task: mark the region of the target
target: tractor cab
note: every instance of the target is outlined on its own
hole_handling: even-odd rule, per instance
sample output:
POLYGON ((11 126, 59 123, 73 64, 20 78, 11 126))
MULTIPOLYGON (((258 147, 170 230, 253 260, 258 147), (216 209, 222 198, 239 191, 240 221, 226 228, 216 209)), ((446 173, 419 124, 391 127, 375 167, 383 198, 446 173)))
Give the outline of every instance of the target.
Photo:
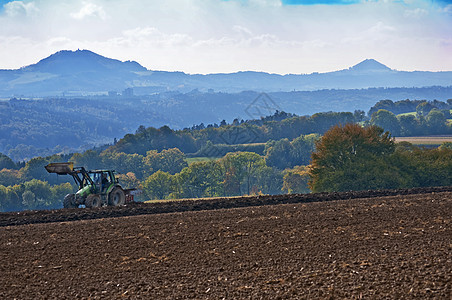
POLYGON ((113 184, 117 183, 117 181, 114 175, 114 171, 106 170, 96 170, 94 171, 88 171, 88 176, 89 176, 96 187, 96 189, 99 193, 104 194, 111 186, 113 184))

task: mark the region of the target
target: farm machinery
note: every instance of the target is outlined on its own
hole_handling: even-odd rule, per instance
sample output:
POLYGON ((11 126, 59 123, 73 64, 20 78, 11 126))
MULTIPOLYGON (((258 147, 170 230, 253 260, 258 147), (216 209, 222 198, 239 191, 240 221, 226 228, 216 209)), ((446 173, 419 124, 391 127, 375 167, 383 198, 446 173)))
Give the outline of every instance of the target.
POLYGON ((51 163, 44 167, 50 173, 55 173, 61 175, 71 175, 78 187, 78 191, 74 194, 70 194, 66 195, 63 201, 64 208, 75 208, 85 204, 86 208, 105 206, 116 206, 123 205, 127 202, 133 202, 133 197, 137 191, 136 189, 123 189, 115 175, 115 170, 92 170, 88 171, 83 167, 74 167, 73 162, 68 162, 66 163, 51 163))

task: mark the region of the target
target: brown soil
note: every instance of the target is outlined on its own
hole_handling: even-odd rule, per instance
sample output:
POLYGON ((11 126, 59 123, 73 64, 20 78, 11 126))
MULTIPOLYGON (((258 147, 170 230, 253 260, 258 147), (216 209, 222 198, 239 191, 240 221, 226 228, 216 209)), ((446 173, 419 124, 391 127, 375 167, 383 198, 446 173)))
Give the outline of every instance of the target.
MULTIPOLYGON (((1 214, 0 243, 0 299, 104 298, 177 299, 185 298, 202 299, 245 299, 386 298, 451 299, 452 281, 452 192, 429 191, 423 189, 423 194, 413 194, 323 202, 270 205, 258 205, 254 200, 240 208, 193 211, 160 214, 145 204, 124 207, 122 211, 109 208, 94 210, 85 209, 19 213, 15 220, 11 214, 1 214), (126 210, 143 210, 146 214, 145 208, 150 208, 151 214, 133 216, 126 210), (25 224, 28 217, 36 224, 10 226, 7 224, 25 224), (57 222, 64 215, 66 220, 82 219, 74 222, 57 222), (103 218, 109 214, 116 218, 103 218)), ((342 193, 330 194, 316 194, 318 198, 348 199, 342 193)), ((285 202, 278 197, 272 197, 276 203, 285 202)), ((193 202, 190 210, 201 210, 193 202)), ((282 196, 290 203, 290 196, 282 196)))
POLYGON ((135 202, 119 207, 109 207, 85 209, 69 209, 26 211, 4 213, 0 213, 0 226, 20 225, 42 223, 84 220, 117 217, 178 212, 210 210, 256 206, 295 203, 301 203, 320 202, 336 200, 346 200, 362 198, 370 198, 387 196, 436 193, 439 192, 452 192, 452 186, 444 187, 430 187, 406 189, 357 191, 327 193, 274 195, 234 197, 230 197, 202 200, 192 200, 174 201, 148 204, 135 202))

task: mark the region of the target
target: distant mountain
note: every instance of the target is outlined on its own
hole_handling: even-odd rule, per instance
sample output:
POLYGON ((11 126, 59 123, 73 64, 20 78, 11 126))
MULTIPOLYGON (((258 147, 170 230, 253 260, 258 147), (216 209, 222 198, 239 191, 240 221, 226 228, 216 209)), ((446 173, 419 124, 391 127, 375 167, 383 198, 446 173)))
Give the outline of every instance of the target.
POLYGON ((147 71, 146 69, 136 62, 129 61, 123 62, 114 59, 110 59, 97 54, 88 50, 82 50, 72 51, 62 50, 40 61, 36 64, 25 67, 22 70, 29 72, 37 71, 38 72, 44 72, 62 74, 68 74, 88 72, 109 73, 113 71, 118 72, 134 72, 147 71))
POLYGON ((349 69, 350 71, 357 72, 380 72, 391 71, 391 69, 383 64, 382 64, 377 61, 373 59, 367 59, 350 68, 349 69))
POLYGON ((251 90, 269 92, 294 91, 311 91, 325 89, 356 89, 378 87, 415 87, 438 86, 452 86, 452 72, 406 72, 394 70, 372 59, 367 59, 347 69, 333 72, 296 75, 294 74, 282 75, 259 72, 241 72, 225 74, 192 75, 181 72, 154 71, 148 70, 136 62, 130 61, 123 62, 118 60, 107 58, 87 50, 60 51, 32 65, 16 70, 0 70, 0 97, 25 96, 74 96, 98 94, 110 91, 120 92, 127 88, 132 87, 136 95, 152 94, 157 92, 171 91, 188 92, 194 90, 205 91, 238 92, 246 90, 251 90))

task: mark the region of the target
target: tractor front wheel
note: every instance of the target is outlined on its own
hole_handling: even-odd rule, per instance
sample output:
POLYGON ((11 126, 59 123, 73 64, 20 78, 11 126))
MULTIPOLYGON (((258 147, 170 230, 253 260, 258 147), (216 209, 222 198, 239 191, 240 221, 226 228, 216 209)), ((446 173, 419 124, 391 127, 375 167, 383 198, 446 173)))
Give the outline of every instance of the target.
POLYGON ((115 187, 111 192, 109 195, 108 200, 108 204, 112 206, 117 206, 124 205, 125 201, 125 194, 123 190, 119 187, 115 187))
POLYGON ((63 207, 66 208, 75 208, 78 206, 75 203, 75 194, 67 194, 64 198, 63 203, 63 207))
POLYGON ((96 194, 91 194, 89 195, 88 195, 85 201, 85 207, 90 208, 96 207, 100 207, 101 205, 101 199, 100 195, 96 194))

